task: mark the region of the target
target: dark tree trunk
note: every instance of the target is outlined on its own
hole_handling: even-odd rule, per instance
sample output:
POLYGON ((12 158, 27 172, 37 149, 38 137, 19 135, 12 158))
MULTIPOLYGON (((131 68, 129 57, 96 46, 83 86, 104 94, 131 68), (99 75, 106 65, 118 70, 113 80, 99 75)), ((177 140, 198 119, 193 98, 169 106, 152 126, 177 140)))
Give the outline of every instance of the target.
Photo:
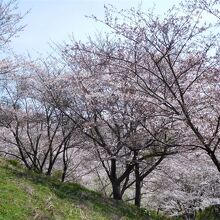
POLYGON ((62 174, 61 181, 62 182, 64 182, 66 177, 66 172, 65 170, 62 174))
POLYGON ((135 184, 135 205, 138 207, 140 207, 141 201, 141 180, 139 170, 139 165, 138 161, 135 165, 135 181, 136 179, 135 184))
POLYGON ((120 187, 120 182, 119 184, 116 180, 116 182, 112 182, 113 195, 113 199, 118 200, 122 200, 121 190, 120 187))
POLYGON ((64 164, 64 166, 62 174, 61 181, 64 182, 65 178, 66 178, 67 170, 68 169, 66 164, 64 164))
POLYGON ((122 197, 120 185, 120 181, 118 181, 116 173, 116 159, 114 158, 112 159, 111 160, 111 180, 112 186, 113 198, 116 200, 122 200, 122 197))
POLYGON ((138 207, 140 207, 141 201, 141 184, 142 180, 140 174, 140 168, 138 158, 139 151, 137 150, 135 150, 134 152, 135 168, 134 166, 135 180, 135 205, 138 207))

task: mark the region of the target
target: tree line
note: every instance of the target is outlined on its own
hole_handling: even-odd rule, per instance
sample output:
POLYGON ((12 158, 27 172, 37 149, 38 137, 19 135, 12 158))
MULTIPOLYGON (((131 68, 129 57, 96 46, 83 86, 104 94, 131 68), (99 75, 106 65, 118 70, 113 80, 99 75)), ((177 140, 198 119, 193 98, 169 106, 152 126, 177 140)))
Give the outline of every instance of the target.
MULTIPOLYGON (((111 6, 105 6, 105 16, 103 20, 94 16, 90 18, 105 25, 109 31, 83 42, 73 40, 56 46, 55 55, 44 59, 31 60, 18 56, 14 57, 10 56, 1 60, 0 70, 2 75, 0 104, 0 151, 2 155, 20 160, 27 168, 36 172, 51 175, 59 170, 61 181, 71 181, 75 174, 94 175, 108 196, 112 196, 115 200, 130 199, 140 208, 143 195, 150 190, 154 190, 153 196, 144 201, 154 208, 161 206, 161 210, 171 214, 182 213, 186 216, 202 206, 219 203, 220 188, 219 183, 220 162, 219 151, 220 138, 219 133, 220 122, 219 101, 219 21, 218 0, 208 2, 201 0, 199 1, 185 1, 169 10, 164 16, 159 16, 151 10, 143 12, 139 9, 119 10, 111 6), (213 20, 209 23, 204 20, 211 16, 213 20), (178 196, 171 195, 174 188, 178 196)), ((11 39, 24 28, 20 24, 21 16, 14 7, 15 1, 0 4, 1 15, 0 36, 1 51, 7 49, 11 39)))

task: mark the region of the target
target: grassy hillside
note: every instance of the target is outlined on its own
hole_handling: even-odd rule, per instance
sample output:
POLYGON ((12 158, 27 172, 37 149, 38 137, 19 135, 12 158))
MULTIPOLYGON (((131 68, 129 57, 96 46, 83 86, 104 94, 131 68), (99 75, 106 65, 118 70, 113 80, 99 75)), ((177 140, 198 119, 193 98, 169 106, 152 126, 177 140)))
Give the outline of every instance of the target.
MULTIPOLYGON (((115 220, 119 219, 124 220, 128 219, 146 220, 151 219, 146 211, 137 209, 136 207, 127 204, 102 197, 99 193, 88 190, 77 184, 62 184, 58 181, 44 176, 25 171, 25 170, 14 161, 6 161, 0 158, 0 220, 23 220, 27 219, 34 220, 59 220, 63 219, 68 220, 75 220, 79 219, 92 220, 115 220)), ((160 219, 159 217, 152 219, 160 219)))
MULTIPOLYGON (((0 158, 0 220, 167 220, 169 219, 147 211, 143 209, 138 209, 134 206, 123 202, 118 202, 112 199, 105 198, 98 193, 87 189, 77 184, 69 183, 63 184, 56 180, 24 170, 16 161, 7 161, 0 158)), ((216 220, 220 219, 220 216, 216 213, 215 209, 208 209, 204 212, 199 213, 197 220, 216 220)))

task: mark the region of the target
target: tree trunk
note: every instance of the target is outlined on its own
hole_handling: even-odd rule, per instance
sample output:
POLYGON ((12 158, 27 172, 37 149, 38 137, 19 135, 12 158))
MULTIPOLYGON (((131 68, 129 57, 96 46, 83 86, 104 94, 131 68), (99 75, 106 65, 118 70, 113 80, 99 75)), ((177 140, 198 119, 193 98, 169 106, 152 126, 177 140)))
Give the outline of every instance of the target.
POLYGON ((118 181, 116 173, 116 160, 117 159, 113 158, 111 160, 111 181, 112 185, 113 197, 115 200, 122 200, 122 196, 120 186, 120 181, 118 181))
POLYGON ((139 164, 138 161, 135 165, 135 205, 138 207, 140 207, 141 203, 141 180, 139 170, 139 164))
POLYGON ((66 177, 67 170, 67 166, 65 164, 63 170, 61 180, 63 183, 66 177))
POLYGON ((135 181, 135 205, 138 207, 140 207, 141 201, 141 184, 142 180, 140 176, 140 169, 139 165, 138 156, 139 151, 137 150, 135 150, 134 153, 135 167, 134 165, 135 181))
POLYGON ((120 187, 120 182, 119 184, 116 180, 115 182, 112 182, 113 195, 113 199, 118 200, 122 200, 121 190, 120 187))
POLYGON ((46 175, 51 176, 53 166, 50 164, 49 165, 49 166, 47 170, 46 175))

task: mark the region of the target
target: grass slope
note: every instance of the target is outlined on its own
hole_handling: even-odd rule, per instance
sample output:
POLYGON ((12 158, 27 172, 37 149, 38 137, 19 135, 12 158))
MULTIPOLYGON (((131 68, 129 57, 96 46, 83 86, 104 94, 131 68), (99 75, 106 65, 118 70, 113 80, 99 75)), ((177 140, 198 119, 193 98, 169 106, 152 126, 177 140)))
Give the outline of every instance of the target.
MULTIPOLYGON (((148 212, 143 209, 138 209, 134 206, 126 203, 103 197, 101 194, 87 189, 77 184, 71 183, 62 183, 52 178, 26 171, 23 167, 13 160, 9 161, 0 158, 0 220, 168 220, 169 218, 157 215, 153 212, 148 212)), ((220 220, 219 209, 215 207, 211 207, 197 214, 196 220, 220 220)), ((173 220, 180 220, 183 218, 173 218, 173 220)))
POLYGON ((105 198, 98 193, 87 189, 77 184, 69 183, 65 183, 63 184, 56 180, 40 175, 35 174, 31 172, 26 171, 14 161, 6 161, 0 158, 0 220, 27 220, 25 219, 34 220, 76 220, 80 219, 91 220, 128 220, 130 219, 135 220, 162 219, 159 217, 151 218, 147 212, 143 209, 139 210, 135 206, 105 198))

